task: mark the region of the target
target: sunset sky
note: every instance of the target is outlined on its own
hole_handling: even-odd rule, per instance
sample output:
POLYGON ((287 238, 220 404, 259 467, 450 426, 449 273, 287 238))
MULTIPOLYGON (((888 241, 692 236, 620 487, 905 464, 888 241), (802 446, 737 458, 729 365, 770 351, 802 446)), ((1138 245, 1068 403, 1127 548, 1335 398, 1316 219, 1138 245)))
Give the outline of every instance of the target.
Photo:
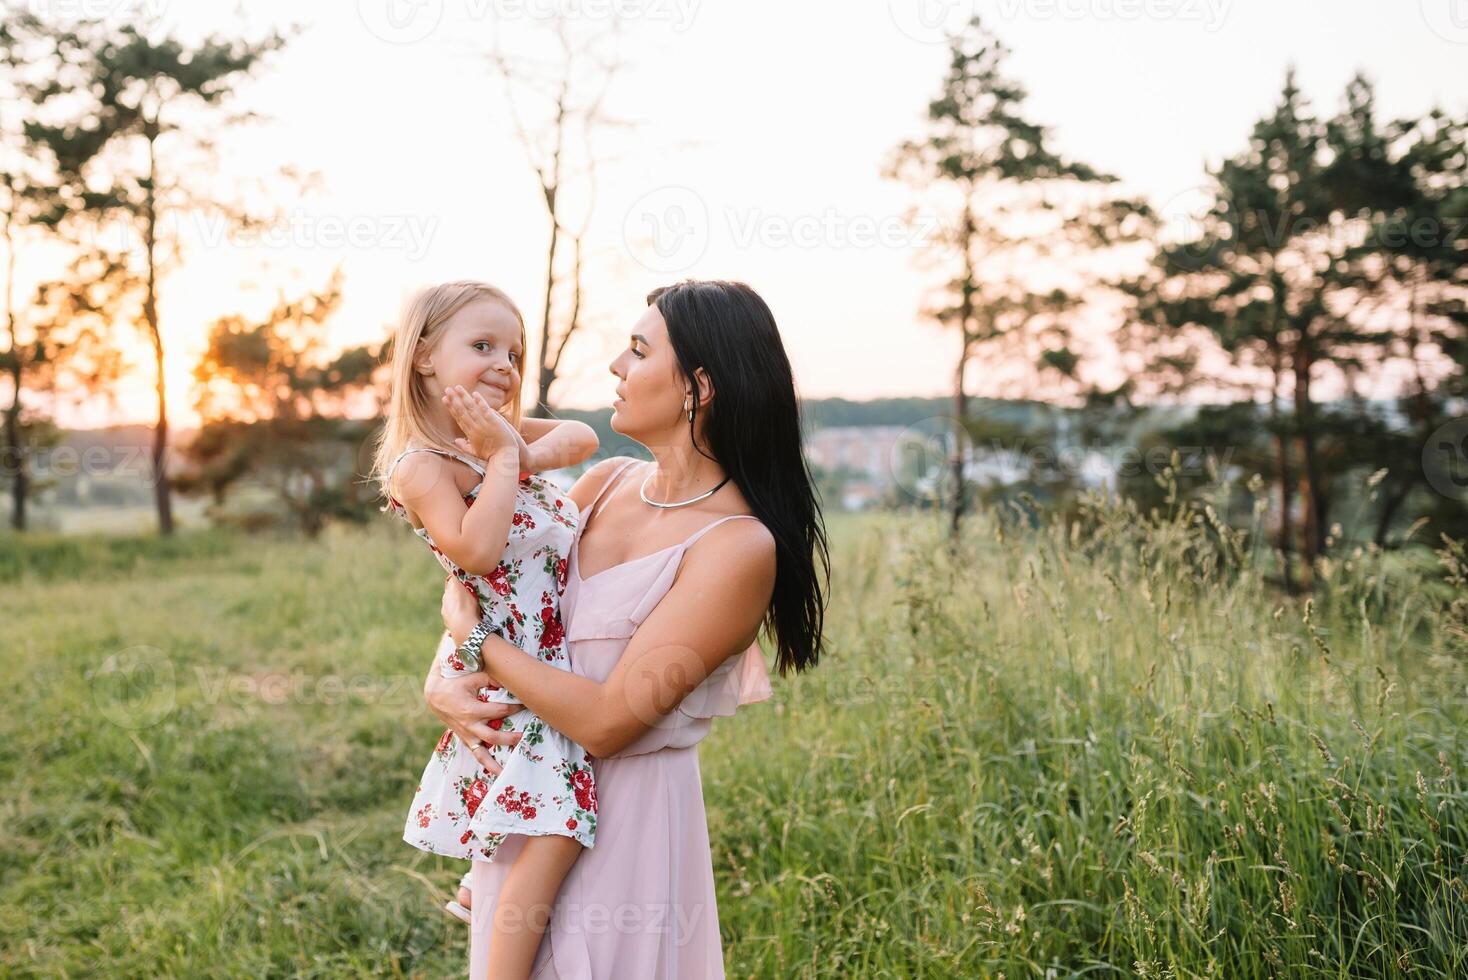
MULTIPOLYGON (((1384 116, 1418 114, 1436 103, 1460 115, 1468 106, 1468 5, 1445 0, 1348 0, 1327 5, 1246 0, 803 2, 765 0, 558 0, 590 22, 616 8, 624 13, 623 70, 610 94, 609 113, 636 125, 606 142, 586 275, 593 327, 576 342, 556 397, 563 406, 608 405, 614 381, 606 370, 653 287, 687 276, 743 279, 764 294, 776 314, 805 397, 947 394, 955 343, 917 314, 933 277, 917 260, 922 242, 900 220, 913 192, 881 175, 892 146, 922 132, 922 115, 946 65, 940 30, 977 9, 1013 51, 1008 71, 1029 89, 1028 116, 1051 127, 1060 149, 1118 177, 1159 205, 1187 200, 1209 164, 1242 147, 1252 121, 1272 107, 1290 61, 1318 111, 1333 113, 1350 74, 1361 68, 1375 81, 1384 116)), ((190 373, 211 320, 228 313, 262 313, 277 297, 321 286, 340 263, 347 295, 333 337, 341 345, 379 338, 415 286, 459 277, 488 279, 517 298, 531 323, 538 322, 547 224, 523 151, 514 139, 502 87, 483 57, 495 38, 511 53, 539 50, 549 0, 368 0, 307 4, 258 0, 246 6, 190 0, 27 0, 44 13, 101 12, 112 18, 155 12, 187 38, 211 31, 251 35, 296 22, 305 29, 241 95, 269 120, 225 133, 220 175, 244 180, 288 165, 321 174, 320 189, 286 205, 289 220, 268 243, 229 242, 207 223, 188 227, 183 264, 162 286, 172 410, 182 425, 192 424, 190 373)), ((63 412, 64 425, 153 420, 151 368, 143 360, 112 408, 95 399, 63 412)), ((32 250, 21 255, 21 287, 55 271, 53 254, 32 250)), ((984 394, 992 378, 980 363, 969 385, 984 394)))

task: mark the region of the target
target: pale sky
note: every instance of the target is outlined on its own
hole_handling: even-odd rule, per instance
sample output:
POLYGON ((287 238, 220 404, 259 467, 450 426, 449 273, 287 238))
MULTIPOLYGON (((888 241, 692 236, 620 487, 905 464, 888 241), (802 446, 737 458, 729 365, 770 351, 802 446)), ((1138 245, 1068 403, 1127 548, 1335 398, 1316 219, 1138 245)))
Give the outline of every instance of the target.
MULTIPOLYGON (((880 174, 893 145, 922 133, 922 114, 946 67, 940 29, 977 9, 1012 51, 1008 73, 1029 89, 1028 117, 1048 126, 1061 150, 1113 174, 1160 205, 1199 186, 1206 165, 1242 148, 1252 122, 1272 108, 1291 60, 1303 89, 1322 114, 1334 112, 1350 74, 1361 68, 1375 81, 1383 116, 1418 114, 1436 103, 1460 115, 1468 108, 1468 11, 1460 0, 1340 0, 1329 5, 1288 0, 890 0, 336 0, 311 4, 256 0, 246 7, 196 0, 22 0, 55 17, 79 10, 121 18, 155 10, 187 36, 298 23, 306 28, 241 95, 270 121, 225 133, 222 177, 247 177, 287 165, 321 173, 321 189, 304 198, 276 244, 221 243, 208 225, 194 228, 182 268, 163 285, 162 308, 175 419, 192 424, 190 374, 210 320, 234 312, 260 313, 282 288, 291 293, 323 284, 338 262, 344 267, 346 300, 334 330, 342 345, 379 337, 414 287, 455 278, 486 278, 516 297, 531 324, 538 323, 547 223, 522 150, 512 137, 503 89, 481 56, 497 36, 509 51, 532 50, 544 13, 560 5, 591 21, 624 12, 623 70, 608 107, 637 128, 609 142, 616 156, 601 170, 587 285, 594 326, 575 343, 555 398, 565 406, 608 405, 615 380, 606 371, 653 287, 688 276, 743 279, 763 294, 777 316, 804 398, 948 394, 955 343, 917 314, 933 278, 916 259, 922 246, 900 220, 913 192, 880 174)), ((70 425, 152 420, 150 367, 125 384, 120 412, 93 405, 62 416, 70 425)), ((43 275, 46 255, 23 256, 24 275, 43 275)))

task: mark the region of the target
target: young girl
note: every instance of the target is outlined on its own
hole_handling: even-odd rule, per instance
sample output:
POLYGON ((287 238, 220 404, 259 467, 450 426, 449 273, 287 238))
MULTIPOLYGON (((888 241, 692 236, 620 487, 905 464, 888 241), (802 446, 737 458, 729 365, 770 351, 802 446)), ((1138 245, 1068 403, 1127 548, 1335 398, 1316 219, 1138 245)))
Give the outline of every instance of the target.
MULTIPOLYGON (((520 404, 524 327, 520 312, 504 293, 486 284, 467 280, 425 289, 412 301, 394 339, 390 411, 374 465, 391 510, 409 522, 448 572, 472 592, 500 636, 550 664, 570 670, 559 607, 578 518, 574 502, 534 471, 582 463, 598 449, 595 433, 585 424, 521 418, 520 404), (505 422, 497 444, 477 443, 483 458, 474 458, 448 407, 456 399, 475 399, 505 422)), ((593 846, 596 821, 595 787, 587 752, 524 709, 500 722, 499 729, 521 732, 517 745, 489 750, 502 772, 492 777, 450 731, 445 731, 423 773, 405 825, 404 839, 418 848, 445 856, 490 861, 507 833, 528 835, 499 899, 527 912, 549 909, 563 879, 583 847, 593 846)), ((496 916, 491 941, 494 975, 526 976, 546 924, 544 915, 496 916)), ((480 669, 476 651, 466 646, 440 656, 440 674, 452 677, 480 669)), ((480 689, 480 700, 516 704, 512 692, 494 686, 480 689)), ((467 921, 468 911, 453 901, 446 907, 467 921)))

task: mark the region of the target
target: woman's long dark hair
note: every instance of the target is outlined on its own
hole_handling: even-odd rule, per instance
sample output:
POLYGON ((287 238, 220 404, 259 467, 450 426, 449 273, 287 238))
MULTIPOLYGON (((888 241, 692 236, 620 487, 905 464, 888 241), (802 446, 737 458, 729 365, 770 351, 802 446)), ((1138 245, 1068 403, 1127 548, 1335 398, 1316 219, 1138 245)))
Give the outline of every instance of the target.
POLYGON ((802 447, 800 410, 792 372, 773 314, 756 292, 742 282, 691 280, 654 290, 646 300, 656 306, 666 322, 669 339, 684 375, 692 382, 701 367, 712 384, 714 399, 701 410, 697 383, 692 384, 694 418, 703 411, 708 453, 694 441, 697 452, 718 462, 741 491, 756 516, 771 532, 777 544, 777 572, 773 596, 763 624, 777 645, 776 666, 781 675, 815 666, 821 653, 825 601, 822 578, 828 586, 830 567, 826 530, 802 447))

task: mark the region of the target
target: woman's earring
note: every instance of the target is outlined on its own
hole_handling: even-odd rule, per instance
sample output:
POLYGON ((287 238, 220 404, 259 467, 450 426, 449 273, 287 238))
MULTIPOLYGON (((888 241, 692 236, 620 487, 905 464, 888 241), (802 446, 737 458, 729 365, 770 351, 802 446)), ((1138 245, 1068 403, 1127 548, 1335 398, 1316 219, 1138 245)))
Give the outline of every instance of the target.
POLYGON ((687 411, 687 418, 690 423, 694 420, 694 413, 690 402, 685 401, 685 408, 687 411))

